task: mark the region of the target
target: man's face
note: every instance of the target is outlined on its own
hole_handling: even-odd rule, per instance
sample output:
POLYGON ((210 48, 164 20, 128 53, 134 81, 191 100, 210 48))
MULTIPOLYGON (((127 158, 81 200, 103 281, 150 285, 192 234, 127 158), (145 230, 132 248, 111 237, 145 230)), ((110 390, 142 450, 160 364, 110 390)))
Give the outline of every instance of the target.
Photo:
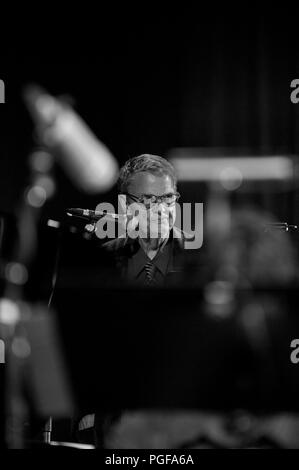
MULTIPOLYGON (((131 178, 128 188, 128 193, 138 197, 146 195, 163 196, 161 195, 172 194, 176 192, 172 179, 169 175, 157 175, 147 172, 140 172, 131 178)), ((160 202, 156 204, 152 204, 150 209, 147 212, 147 217, 139 220, 140 232, 145 237, 150 232, 158 233, 158 238, 166 238, 169 234, 169 230, 173 227, 175 219, 175 205, 169 207, 160 202)), ((132 201, 128 197, 129 205, 132 201)))

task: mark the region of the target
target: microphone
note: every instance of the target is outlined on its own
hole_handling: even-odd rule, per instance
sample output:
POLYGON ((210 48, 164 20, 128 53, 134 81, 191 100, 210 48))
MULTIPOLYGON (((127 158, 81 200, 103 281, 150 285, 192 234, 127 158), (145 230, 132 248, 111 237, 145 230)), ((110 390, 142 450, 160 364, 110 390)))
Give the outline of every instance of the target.
POLYGON ((267 232, 270 228, 271 229, 283 230, 287 232, 291 230, 298 230, 298 226, 296 225, 291 225, 285 222, 283 223, 277 222, 273 222, 275 223, 269 223, 265 225, 265 229, 267 232))
POLYGON ((43 89, 35 85, 31 85, 25 88, 23 95, 25 102, 32 117, 36 124, 36 130, 42 144, 45 145, 55 152, 58 160, 62 165, 73 182, 78 187, 88 193, 96 193, 103 192, 110 189, 115 183, 118 175, 118 166, 117 161, 105 145, 93 134, 89 128, 76 112, 71 107, 62 100, 52 96, 43 89))
POLYGON ((121 220, 125 220, 126 216, 127 215, 115 214, 111 213, 102 211, 96 211, 88 209, 74 208, 70 208, 66 210, 66 214, 70 217, 76 217, 86 219, 93 221, 95 221, 99 220, 104 217, 108 220, 116 220, 120 221, 121 220))

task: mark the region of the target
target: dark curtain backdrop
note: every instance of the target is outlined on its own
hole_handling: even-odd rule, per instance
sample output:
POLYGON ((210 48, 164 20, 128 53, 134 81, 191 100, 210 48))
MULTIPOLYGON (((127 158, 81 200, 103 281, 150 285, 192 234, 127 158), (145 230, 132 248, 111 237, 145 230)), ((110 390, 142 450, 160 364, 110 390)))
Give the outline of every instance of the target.
MULTIPOLYGON (((183 10, 175 13, 146 10, 135 18, 115 10, 115 16, 104 21, 91 34, 70 30, 59 43, 44 44, 37 38, 30 47, 19 41, 18 46, 6 50, 7 62, 2 61, 1 78, 6 81, 7 103, 0 106, 1 130, 0 155, 1 161, 0 210, 10 212, 14 209, 27 175, 26 159, 33 146, 31 121, 21 99, 22 86, 32 81, 42 84, 53 94, 68 94, 74 97, 76 109, 94 131, 110 148, 121 164, 129 157, 146 152, 165 155, 172 147, 185 146, 248 148, 257 153, 299 153, 298 126, 299 107, 290 102, 290 81, 299 77, 299 37, 296 11, 278 7, 240 6, 233 12, 213 6, 207 14, 199 5, 199 10, 183 10)), ((66 206, 96 205, 98 198, 90 198, 74 189, 60 169, 57 169, 58 192, 49 205, 50 215, 57 214, 66 206)), ((113 197, 113 190, 105 198, 113 197)))

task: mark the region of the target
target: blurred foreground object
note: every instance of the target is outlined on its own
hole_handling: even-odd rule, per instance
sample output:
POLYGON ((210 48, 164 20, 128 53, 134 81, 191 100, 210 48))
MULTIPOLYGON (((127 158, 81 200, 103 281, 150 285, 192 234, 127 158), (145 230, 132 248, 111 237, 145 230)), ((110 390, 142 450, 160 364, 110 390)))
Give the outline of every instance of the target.
POLYGON ((29 85, 24 92, 24 99, 37 127, 37 131, 41 144, 45 145, 59 155, 58 160, 63 166, 65 170, 75 184, 81 189, 88 193, 95 193, 107 191, 112 187, 116 180, 118 172, 118 165, 115 159, 111 153, 103 143, 99 141, 84 122, 69 105, 54 97, 38 86, 34 85, 29 85))
MULTIPOLYGON (((133 336, 140 363, 134 376, 134 385, 138 390, 140 370, 146 370, 145 382, 149 399, 146 403, 142 394, 139 407, 124 407, 125 411, 112 424, 105 437, 105 446, 112 449, 245 448, 299 448, 298 372, 290 360, 289 344, 299 333, 298 315, 297 270, 293 246, 286 232, 278 230, 264 231, 264 223, 276 223, 271 214, 251 209, 243 208, 230 213, 228 231, 215 238, 213 232, 206 232, 207 254, 207 268, 203 288, 179 293, 178 289, 164 298, 146 299, 142 312, 142 324, 146 325, 138 343, 138 333, 133 336), (159 320, 155 317, 151 301, 155 306, 159 320), (144 350, 151 353, 148 363, 144 350), (149 374, 154 364, 155 374, 149 374)), ((124 327, 120 331, 124 335, 126 347, 132 342, 124 327)), ((131 318, 122 310, 127 329, 131 318)), ((130 370, 122 365, 126 372, 126 380, 130 382, 130 370)), ((119 348, 124 357, 125 346, 119 348)), ((124 364, 133 364, 128 359, 124 364)), ((138 323, 134 318, 132 325, 138 323)))
MULTIPOLYGON (((70 107, 38 87, 32 86, 25 89, 24 98, 28 108, 35 122, 37 135, 43 148, 32 152, 29 159, 30 173, 29 183, 23 192, 18 209, 16 234, 10 256, 3 261, 0 273, 4 285, 2 298, 0 298, 0 336, 4 344, 7 361, 3 394, 0 398, 0 412, 3 416, 0 431, 0 447, 23 448, 32 445, 34 438, 36 421, 48 419, 43 428, 44 441, 49 444, 51 429, 51 415, 62 417, 72 414, 72 397, 68 384, 68 380, 62 357, 59 352, 59 341, 53 320, 46 305, 36 305, 28 302, 26 289, 32 272, 32 267, 38 251, 38 225, 44 205, 54 195, 56 185, 52 173, 54 156, 61 162, 69 176, 78 187, 88 193, 103 192, 111 188, 116 179, 118 166, 113 156, 103 144, 99 142, 84 123, 70 107)), ((0 229, 0 241, 2 245, 4 226, 1 222, 0 229)))
POLYGON ((285 229, 265 230, 265 227, 278 227, 285 224, 278 224, 271 213, 246 207, 242 207, 232 210, 227 231, 215 236, 214 232, 207 231, 206 236, 209 242, 209 259, 208 263, 209 269, 214 270, 214 280, 228 282, 235 286, 263 286, 267 285, 276 288, 280 286, 288 286, 295 282, 298 278, 297 272, 296 251, 285 229))
POLYGON ((42 305, 35 305, 24 302, 16 302, 0 299, 0 328, 3 335, 5 331, 7 363, 5 389, 5 443, 8 448, 18 449, 29 447, 35 443, 35 436, 42 423, 46 423, 45 430, 47 425, 46 420, 52 415, 57 418, 70 416, 73 412, 73 401, 61 348, 56 324, 53 316, 48 314, 47 308, 42 305), (11 318, 13 308, 15 312, 15 318, 11 318))
POLYGON ((268 180, 277 181, 291 181, 298 172, 293 160, 290 156, 280 155, 251 156, 242 154, 235 156, 227 155, 224 149, 204 149, 191 149, 183 148, 181 149, 173 149, 170 154, 170 158, 178 173, 178 177, 180 181, 200 181, 219 182, 224 189, 231 190, 238 189, 246 181, 264 181, 268 180))
POLYGON ((214 232, 215 236, 223 236, 230 231, 230 227, 233 209, 240 207, 257 207, 273 214, 278 220, 264 221, 264 227, 259 227, 263 231, 277 230, 289 232, 297 232, 296 220, 297 216, 297 210, 299 163, 298 156, 267 148, 250 148, 246 147, 234 148, 227 147, 195 148, 173 148, 168 155, 177 172, 179 181, 184 193, 189 195, 189 200, 205 201, 205 218, 204 223, 205 231, 214 232))

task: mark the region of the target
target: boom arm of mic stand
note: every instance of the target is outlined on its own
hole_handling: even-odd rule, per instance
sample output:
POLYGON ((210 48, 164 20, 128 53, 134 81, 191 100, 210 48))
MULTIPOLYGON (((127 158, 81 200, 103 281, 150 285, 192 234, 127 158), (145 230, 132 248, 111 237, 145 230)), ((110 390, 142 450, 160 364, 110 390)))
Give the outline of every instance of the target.
POLYGON ((276 222, 278 223, 269 223, 265 225, 265 231, 267 231, 270 229, 272 229, 283 230, 287 232, 291 230, 298 230, 298 226, 296 225, 291 225, 285 222, 286 223, 282 223, 276 222))

